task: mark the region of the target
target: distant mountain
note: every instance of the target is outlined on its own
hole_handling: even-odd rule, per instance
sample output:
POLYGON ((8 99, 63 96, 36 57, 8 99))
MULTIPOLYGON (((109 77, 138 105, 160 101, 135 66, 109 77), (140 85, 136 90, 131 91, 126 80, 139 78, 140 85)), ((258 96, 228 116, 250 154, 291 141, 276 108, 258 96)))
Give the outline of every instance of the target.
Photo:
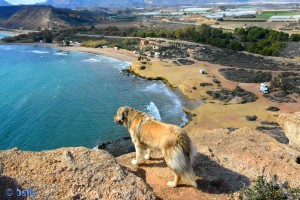
POLYGON ((69 9, 55 8, 51 6, 7 6, 5 7, 0 7, 0 27, 10 28, 14 28, 14 29, 22 27, 25 29, 30 29, 32 30, 40 28, 68 27, 76 25, 90 25, 102 22, 107 19, 104 16, 86 11, 83 12, 71 10, 69 9))
MULTIPOLYGON (((188 5, 193 5, 201 3, 205 3, 208 1, 204 0, 119 0, 115 1, 109 0, 48 0, 44 3, 51 5, 55 7, 63 7, 72 8, 85 7, 89 8, 94 7, 114 7, 118 8, 123 7, 132 7, 136 6, 137 7, 158 6, 167 6, 188 5)), ((232 0, 226 0, 229 1, 234 1, 232 0)))
MULTIPOLYGON (((116 1, 108 0, 48 0, 44 3, 55 7, 72 8, 76 8, 80 7, 82 8, 87 7, 85 8, 98 7, 118 7, 116 8, 125 7, 129 7, 138 6, 142 7, 153 6, 172 6, 187 5, 191 5, 198 6, 202 4, 202 5, 210 3, 237 3, 260 2, 266 2, 266 0, 208 0, 154 0, 114 0, 116 1)), ((299 2, 299 0, 277 0, 275 1, 288 2, 299 2)))
POLYGON ((0 0, 0 6, 9 6, 12 5, 7 2, 3 0, 0 0))
POLYGON ((115 1, 109 0, 48 0, 44 3, 50 5, 51 5, 55 7, 71 8, 84 7, 90 8, 93 7, 119 7, 138 6, 144 6, 148 4, 143 1, 145 0, 119 0, 115 1))

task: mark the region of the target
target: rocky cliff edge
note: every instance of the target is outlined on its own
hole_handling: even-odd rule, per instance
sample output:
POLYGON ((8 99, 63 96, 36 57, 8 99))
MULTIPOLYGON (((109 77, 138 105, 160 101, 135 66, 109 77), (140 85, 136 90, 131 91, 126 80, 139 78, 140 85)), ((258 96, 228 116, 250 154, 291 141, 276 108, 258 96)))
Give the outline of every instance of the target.
POLYGON ((142 179, 124 170, 108 152, 102 150, 90 149, 79 147, 76 148, 63 148, 55 150, 36 152, 31 152, 21 151, 14 149, 0 152, 0 162, 1 166, 0 175, 0 199, 26 199, 29 197, 36 199, 118 199, 122 200, 127 199, 156 199, 153 193, 142 179))
MULTIPOLYGON (((281 181, 288 181, 292 187, 300 187, 300 150, 291 146, 280 143, 266 134, 249 128, 242 128, 235 131, 230 131, 226 129, 218 129, 207 131, 192 130, 189 134, 198 152, 195 158, 193 166, 197 178, 198 190, 181 184, 178 188, 168 188, 166 183, 173 178, 172 172, 167 167, 160 153, 155 153, 152 159, 137 167, 131 165, 130 163, 135 153, 126 154, 115 158, 105 151, 101 150, 93 150, 80 147, 74 148, 63 148, 55 150, 38 152, 27 152, 14 149, 0 152, 0 199, 13 199, 7 197, 7 193, 13 192, 12 198, 17 196, 21 190, 28 195, 35 191, 37 199, 153 199, 157 197, 163 199, 227 199, 231 193, 237 192, 244 187, 250 186, 258 176, 263 175, 269 179, 276 174, 281 181)), ((279 116, 279 121, 289 137, 289 133, 299 133, 299 113, 293 114, 284 114, 279 116)), ((296 142, 290 137, 290 143, 296 142)))

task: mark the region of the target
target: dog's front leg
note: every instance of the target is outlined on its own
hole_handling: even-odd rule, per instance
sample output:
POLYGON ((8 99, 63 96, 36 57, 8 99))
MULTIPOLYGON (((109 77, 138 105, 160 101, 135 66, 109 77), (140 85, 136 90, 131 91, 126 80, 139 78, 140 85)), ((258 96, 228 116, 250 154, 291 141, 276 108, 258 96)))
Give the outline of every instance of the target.
POLYGON ((138 144, 135 144, 136 155, 136 159, 133 159, 131 163, 134 165, 136 165, 142 163, 144 158, 143 159, 144 154, 144 150, 142 145, 138 144))
POLYGON ((147 161, 148 160, 151 158, 151 149, 149 147, 147 150, 147 155, 146 153, 144 157, 147 161))

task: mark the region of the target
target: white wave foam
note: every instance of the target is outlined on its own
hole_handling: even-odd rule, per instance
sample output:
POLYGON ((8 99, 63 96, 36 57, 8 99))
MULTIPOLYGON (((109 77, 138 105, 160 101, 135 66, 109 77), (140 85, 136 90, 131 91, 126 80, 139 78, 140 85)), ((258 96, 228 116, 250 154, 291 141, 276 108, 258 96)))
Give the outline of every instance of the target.
POLYGON ((115 63, 111 62, 113 63, 113 67, 117 69, 121 72, 122 70, 127 69, 130 67, 131 63, 129 62, 124 61, 114 60, 115 63))
POLYGON ((91 62, 95 63, 98 62, 102 62, 100 60, 93 58, 90 58, 82 60, 86 62, 91 62))
POLYGON ((152 115, 153 117, 154 115, 154 118, 161 121, 161 117, 158 109, 154 103, 152 102, 151 101, 149 105, 147 105, 147 107, 148 113, 152 115))
POLYGON ((0 45, 0 49, 5 50, 11 50, 12 48, 8 46, 4 46, 0 45))
POLYGON ((144 90, 144 91, 156 93, 162 93, 169 97, 172 101, 174 105, 174 111, 172 108, 172 112, 177 114, 181 114, 181 121, 182 121, 180 125, 182 126, 186 124, 188 121, 186 114, 183 111, 184 108, 183 107, 178 97, 172 92, 168 89, 166 85, 161 82, 158 84, 159 83, 155 83, 146 87, 144 90))
POLYGON ((41 54, 47 54, 51 52, 47 51, 44 51, 35 50, 31 51, 32 53, 41 54))
POLYGON ((66 56, 69 54, 61 52, 56 52, 55 55, 66 56))
POLYGON ((103 56, 101 55, 97 55, 98 58, 102 59, 107 62, 111 63, 113 67, 120 70, 120 71, 124 69, 127 69, 130 65, 131 67, 131 63, 129 62, 120 60, 115 58, 103 56))

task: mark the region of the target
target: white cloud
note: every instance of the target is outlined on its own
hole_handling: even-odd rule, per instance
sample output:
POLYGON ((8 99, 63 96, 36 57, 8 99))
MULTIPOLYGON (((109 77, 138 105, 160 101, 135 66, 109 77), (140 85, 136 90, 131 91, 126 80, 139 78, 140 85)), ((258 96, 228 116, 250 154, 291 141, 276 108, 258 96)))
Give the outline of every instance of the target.
POLYGON ((33 4, 38 3, 45 2, 45 0, 6 0, 8 3, 16 5, 19 4, 33 4))

